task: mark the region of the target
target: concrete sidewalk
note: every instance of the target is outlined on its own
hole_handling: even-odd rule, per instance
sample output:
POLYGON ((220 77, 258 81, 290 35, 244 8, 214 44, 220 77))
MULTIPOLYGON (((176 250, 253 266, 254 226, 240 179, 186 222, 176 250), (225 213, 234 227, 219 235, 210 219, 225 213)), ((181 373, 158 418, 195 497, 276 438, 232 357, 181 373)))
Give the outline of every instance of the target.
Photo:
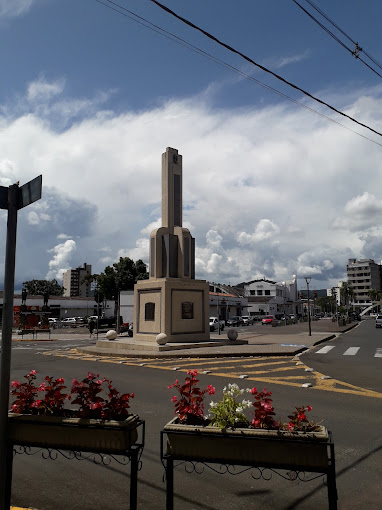
POLYGON ((133 338, 119 336, 115 341, 109 341, 105 338, 97 340, 96 346, 78 348, 79 351, 88 354, 104 356, 132 357, 143 358, 163 358, 197 357, 270 356, 293 356, 313 346, 332 339, 338 335, 358 326, 357 322, 338 327, 336 322, 322 319, 311 323, 311 336, 308 331, 308 323, 302 323, 285 326, 274 327, 257 325, 253 327, 240 328, 234 329, 239 332, 238 341, 229 341, 227 337, 227 329, 219 336, 216 332, 211 334, 210 342, 201 342, 197 344, 166 344, 167 350, 159 350, 159 346, 151 343, 135 342, 133 338))

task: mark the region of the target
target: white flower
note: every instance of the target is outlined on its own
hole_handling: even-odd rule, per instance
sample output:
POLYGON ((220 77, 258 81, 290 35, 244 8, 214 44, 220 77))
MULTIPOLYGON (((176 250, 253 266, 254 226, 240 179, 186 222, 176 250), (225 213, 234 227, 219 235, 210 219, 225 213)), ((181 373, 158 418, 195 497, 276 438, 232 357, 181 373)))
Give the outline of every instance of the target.
POLYGON ((211 408, 214 407, 218 406, 217 405, 215 402, 211 401, 209 405, 211 408))
POLYGON ((236 412, 238 413, 242 413, 243 411, 243 407, 239 406, 236 408, 236 412))

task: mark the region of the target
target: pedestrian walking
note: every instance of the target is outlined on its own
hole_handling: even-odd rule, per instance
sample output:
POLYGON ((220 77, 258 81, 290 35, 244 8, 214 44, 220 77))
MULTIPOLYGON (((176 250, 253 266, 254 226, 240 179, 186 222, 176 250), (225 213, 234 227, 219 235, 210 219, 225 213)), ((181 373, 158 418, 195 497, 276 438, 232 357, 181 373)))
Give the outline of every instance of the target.
POLYGON ((94 320, 95 319, 91 318, 88 325, 90 336, 90 338, 95 336, 94 333, 95 325, 96 325, 94 320))

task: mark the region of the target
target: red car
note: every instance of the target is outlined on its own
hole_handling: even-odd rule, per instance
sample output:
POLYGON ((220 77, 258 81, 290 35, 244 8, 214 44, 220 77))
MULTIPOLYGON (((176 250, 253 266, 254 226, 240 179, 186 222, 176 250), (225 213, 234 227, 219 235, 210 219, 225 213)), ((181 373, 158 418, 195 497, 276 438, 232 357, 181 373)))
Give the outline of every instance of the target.
POLYGON ((262 320, 262 325, 267 324, 271 324, 275 319, 276 318, 272 315, 267 315, 269 316, 265 316, 262 320))

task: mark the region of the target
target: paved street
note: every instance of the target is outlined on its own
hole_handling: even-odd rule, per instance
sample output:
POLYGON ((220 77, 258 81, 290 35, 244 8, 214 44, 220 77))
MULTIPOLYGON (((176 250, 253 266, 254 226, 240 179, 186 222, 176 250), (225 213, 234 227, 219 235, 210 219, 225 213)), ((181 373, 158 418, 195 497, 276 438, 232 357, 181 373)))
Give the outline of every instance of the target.
MULTIPOLYGON (((163 469, 159 457, 159 431, 172 417, 172 392, 166 388, 177 378, 181 379, 188 368, 198 368, 202 386, 213 383, 219 396, 225 384, 235 381, 242 387, 266 387, 273 392, 276 415, 285 418, 296 405, 312 405, 313 409, 311 418, 324 423, 333 433, 336 451, 339 509, 354 510, 367 506, 370 510, 379 509, 379 483, 382 473, 381 451, 382 445, 381 433, 382 427, 380 373, 378 369, 382 359, 374 357, 371 352, 373 344, 376 351, 379 346, 372 322, 365 321, 349 332, 313 348, 311 352, 297 357, 262 357, 258 356, 203 358, 186 355, 176 359, 130 358, 91 356, 77 352, 76 347, 89 343, 89 338, 65 339, 54 342, 13 342, 12 378, 20 378, 33 367, 42 375, 63 376, 68 383, 73 377, 82 378, 90 370, 112 379, 121 391, 133 391, 136 396, 132 403, 132 410, 146 420, 146 445, 143 453, 138 492, 139 508, 165 508, 163 469), (330 353, 323 355, 314 353, 329 345, 332 353, 359 345, 358 338, 367 338, 369 342, 370 369, 367 374, 368 384, 364 386, 354 384, 358 366, 353 365, 346 380, 337 377, 336 361, 330 361, 330 353), (312 387, 303 388, 302 384, 310 380, 312 387), (323 365, 320 356, 329 361, 323 365), (329 374, 333 379, 320 379, 329 374)), ((40 454, 32 456, 22 455, 15 459, 12 504, 23 507, 33 506, 39 510, 64 509, 101 510, 127 507, 129 488, 126 468, 113 461, 109 466, 97 466, 89 461, 69 461, 60 456, 55 460, 44 460, 40 454)), ((287 482, 274 473, 270 481, 254 480, 249 473, 234 476, 217 474, 207 468, 203 474, 186 473, 183 467, 177 467, 175 475, 175 509, 199 509, 212 510, 224 508, 246 509, 250 507, 274 510, 300 509, 319 510, 326 507, 326 488, 320 479, 309 482, 287 482)), ((346 362, 355 363, 364 346, 362 344, 358 354, 343 356, 346 362)), ((267 335, 273 334, 269 328, 267 335)))
POLYGON ((320 345, 312 349, 301 357, 304 362, 316 370, 351 384, 362 386, 371 390, 382 392, 382 379, 380 378, 382 357, 382 333, 380 329, 375 329, 375 320, 364 320, 360 326, 337 338, 334 342, 330 342, 322 346, 320 345))

